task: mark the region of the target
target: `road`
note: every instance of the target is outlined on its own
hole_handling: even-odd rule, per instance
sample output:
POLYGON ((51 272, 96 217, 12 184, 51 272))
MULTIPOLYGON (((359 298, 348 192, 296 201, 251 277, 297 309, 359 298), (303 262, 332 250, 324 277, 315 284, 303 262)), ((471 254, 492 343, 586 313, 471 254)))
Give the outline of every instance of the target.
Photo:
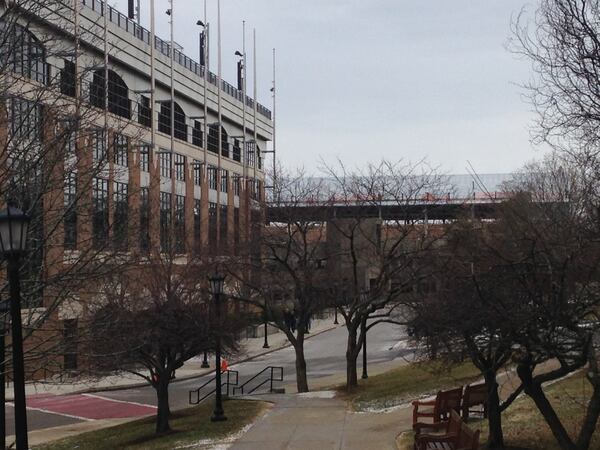
MULTIPOLYGON (((70 424, 88 420, 95 420, 108 418, 137 417, 155 413, 156 395, 153 387, 147 386, 122 390, 109 391, 93 394, 54 396, 49 395, 33 396, 28 398, 28 421, 30 430, 34 430, 70 424)), ((309 381, 332 375, 345 373, 345 353, 347 334, 343 326, 308 339, 305 343, 305 353, 307 364, 309 381)), ((402 329, 396 325, 382 324, 368 331, 368 360, 370 364, 388 362, 404 358, 413 352, 406 344, 407 338, 402 329)), ((240 372, 240 381, 244 382, 268 366, 283 366, 284 382, 277 385, 295 386, 295 357, 293 348, 288 347, 230 367, 240 372)), ((172 382, 170 389, 170 402, 172 410, 188 407, 189 391, 195 389, 211 377, 205 377, 172 382)), ((7 434, 13 434, 13 409, 10 403, 7 412, 7 434)), ((361 358, 359 355, 359 371, 361 358)))

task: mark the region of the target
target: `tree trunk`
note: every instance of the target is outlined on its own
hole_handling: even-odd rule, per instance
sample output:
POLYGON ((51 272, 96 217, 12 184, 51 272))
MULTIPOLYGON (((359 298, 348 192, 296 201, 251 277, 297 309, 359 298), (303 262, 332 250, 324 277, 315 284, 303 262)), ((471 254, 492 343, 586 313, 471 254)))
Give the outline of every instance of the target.
POLYGON ((349 390, 358 386, 357 367, 357 358, 359 353, 356 340, 356 330, 349 330, 346 353, 347 377, 346 389, 349 390))
POLYGON ((540 384, 533 379, 532 370, 528 365, 518 365, 517 372, 523 384, 525 392, 534 402, 550 428, 561 449, 566 450, 577 450, 576 446, 569 436, 562 423, 558 417, 554 409, 546 397, 540 384))
POLYGON ((498 391, 498 384, 496 378, 496 374, 493 370, 489 370, 484 373, 484 376, 488 393, 488 408, 487 406, 489 430, 488 448, 492 450, 504 450, 504 445, 500 405, 500 401, 498 391))
POLYGON ((297 387, 297 391, 300 393, 309 391, 307 379, 307 369, 303 346, 304 342, 303 338, 299 338, 296 345, 294 346, 296 358, 295 363, 296 367, 297 387))
POLYGON ((600 386, 594 384, 593 392, 586 413, 584 421, 577 443, 577 448, 583 450, 589 448, 592 437, 594 433, 600 412, 600 386))
POLYGON ((169 400, 169 376, 161 374, 160 378, 155 386, 157 397, 157 403, 156 430, 157 434, 170 431, 169 420, 170 415, 169 400))

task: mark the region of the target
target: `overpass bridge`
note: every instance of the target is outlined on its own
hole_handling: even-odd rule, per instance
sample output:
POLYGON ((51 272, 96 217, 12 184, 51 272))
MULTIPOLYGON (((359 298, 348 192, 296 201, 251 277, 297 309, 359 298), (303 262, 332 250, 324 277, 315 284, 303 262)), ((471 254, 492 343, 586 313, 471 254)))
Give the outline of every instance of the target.
POLYGON ((489 219, 493 218, 500 204, 509 198, 505 195, 495 195, 481 198, 459 199, 445 198, 441 199, 425 198, 406 201, 377 200, 369 201, 348 201, 282 202, 268 202, 266 206, 266 223, 287 222, 297 220, 327 221, 337 219, 366 218, 378 218, 384 220, 400 220, 413 221, 417 220, 442 222, 459 218, 467 215, 481 219, 489 219))

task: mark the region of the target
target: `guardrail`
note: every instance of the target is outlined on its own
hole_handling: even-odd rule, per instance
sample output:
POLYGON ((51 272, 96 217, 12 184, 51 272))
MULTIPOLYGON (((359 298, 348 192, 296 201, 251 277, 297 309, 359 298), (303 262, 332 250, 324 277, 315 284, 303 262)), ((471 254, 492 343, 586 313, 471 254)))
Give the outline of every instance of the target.
MULTIPOLYGON (((189 391, 189 403, 193 405, 197 405, 198 404, 216 392, 216 387, 211 390, 201 397, 200 395, 203 388, 204 388, 210 384, 215 382, 216 376, 214 376, 199 387, 197 389, 189 391)), ((225 378, 226 382, 222 383, 221 387, 226 386, 226 395, 229 395, 231 385, 235 391, 235 386, 237 386, 239 382, 239 375, 238 371, 232 370, 227 370, 225 373, 226 377, 225 378), (235 381, 231 381, 231 375, 235 375, 235 381)))
POLYGON ((236 395, 236 390, 238 390, 243 396, 244 392, 244 388, 259 377, 261 375, 266 372, 270 372, 270 376, 253 388, 245 394, 251 394, 266 383, 270 383, 270 387, 269 392, 273 392, 273 381, 283 381, 283 367, 269 366, 251 378, 241 385, 233 388, 233 395, 236 395), (276 378, 274 377, 275 371, 279 371, 279 376, 276 378))

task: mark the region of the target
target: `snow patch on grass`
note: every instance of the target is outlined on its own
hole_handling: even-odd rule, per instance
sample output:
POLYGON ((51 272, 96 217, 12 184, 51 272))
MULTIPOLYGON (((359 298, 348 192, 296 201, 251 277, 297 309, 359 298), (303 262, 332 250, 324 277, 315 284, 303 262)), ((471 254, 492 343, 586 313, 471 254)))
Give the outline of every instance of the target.
POLYGON ((221 439, 204 439, 191 443, 181 446, 175 447, 175 449, 195 449, 218 450, 226 450, 230 448, 233 443, 234 443, 254 425, 252 424, 248 424, 236 433, 233 434, 221 439))
POLYGON ((305 398, 315 398, 328 399, 335 398, 336 394, 336 392, 332 390, 327 390, 329 391, 318 391, 302 393, 298 394, 300 397, 305 398))

